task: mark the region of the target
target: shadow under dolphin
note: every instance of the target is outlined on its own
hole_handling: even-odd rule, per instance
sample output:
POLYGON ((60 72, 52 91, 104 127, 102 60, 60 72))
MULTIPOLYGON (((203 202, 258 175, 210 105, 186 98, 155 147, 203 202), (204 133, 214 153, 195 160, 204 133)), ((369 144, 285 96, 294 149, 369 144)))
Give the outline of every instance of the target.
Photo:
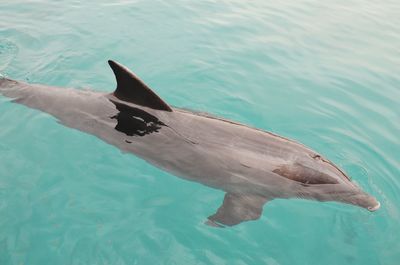
POLYGON ((14 102, 43 111, 57 118, 61 124, 94 135, 126 152, 130 152, 155 165, 180 177, 222 190, 226 193, 222 204, 215 214, 208 217, 207 224, 217 226, 232 226, 245 221, 256 220, 261 216, 264 204, 276 198, 298 198, 322 201, 335 201, 355 205, 373 211, 380 207, 380 203, 373 197, 363 191, 340 169, 331 162, 306 146, 275 134, 257 129, 238 123, 209 115, 171 107, 158 96, 132 72, 120 64, 110 60, 109 64, 116 76, 117 88, 113 93, 107 93, 69 89, 39 85, 33 85, 0 77, 0 94, 13 99, 14 102))

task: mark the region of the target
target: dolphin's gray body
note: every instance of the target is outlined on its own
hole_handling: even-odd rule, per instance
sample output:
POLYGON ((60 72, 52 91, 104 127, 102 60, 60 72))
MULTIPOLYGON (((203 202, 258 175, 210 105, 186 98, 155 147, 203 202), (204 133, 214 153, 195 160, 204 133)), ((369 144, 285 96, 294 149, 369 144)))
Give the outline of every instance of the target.
POLYGON ((298 143, 271 133, 226 120, 171 107, 164 102, 128 69, 117 63, 108 61, 117 79, 117 88, 113 94, 69 89, 28 84, 4 78, 0 80, 0 93, 7 97, 13 98, 15 102, 49 113, 58 119, 62 124, 94 135, 126 152, 130 152, 159 167, 179 176, 226 192, 223 203, 216 213, 207 218, 209 224, 231 226, 245 221, 258 219, 262 212, 263 204, 275 198, 299 198, 323 201, 336 201, 356 205, 372 211, 377 210, 380 205, 378 201, 355 185, 343 171, 317 153, 298 143))

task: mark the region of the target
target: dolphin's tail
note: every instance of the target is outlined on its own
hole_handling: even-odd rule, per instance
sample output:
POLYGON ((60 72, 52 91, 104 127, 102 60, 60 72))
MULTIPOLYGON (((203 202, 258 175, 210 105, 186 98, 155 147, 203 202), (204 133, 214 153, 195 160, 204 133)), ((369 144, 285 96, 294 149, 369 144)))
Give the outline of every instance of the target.
POLYGON ((44 89, 38 89, 36 86, 34 87, 26 83, 18 81, 2 77, 4 78, 0 78, 0 96, 4 96, 13 100, 13 102, 22 104, 33 108, 37 108, 38 102, 47 100, 43 96, 41 101, 40 97, 42 93, 39 93, 44 89))
POLYGON ((3 77, 0 77, 0 94, 7 97, 12 98, 17 98, 21 97, 24 93, 26 89, 24 86, 18 86, 19 82, 3 77))
POLYGON ((69 89, 32 84, 32 85, 24 82, 18 81, 13 80, 8 78, 0 78, 0 95, 10 98, 13 102, 46 112, 50 114, 54 114, 59 110, 64 98, 70 98, 69 89))

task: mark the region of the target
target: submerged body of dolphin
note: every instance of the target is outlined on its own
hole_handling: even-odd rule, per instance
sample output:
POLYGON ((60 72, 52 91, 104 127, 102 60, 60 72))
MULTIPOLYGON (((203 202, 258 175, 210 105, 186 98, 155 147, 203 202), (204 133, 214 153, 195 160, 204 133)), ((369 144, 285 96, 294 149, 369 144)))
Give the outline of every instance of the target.
POLYGON ((216 225, 234 225, 245 221, 258 219, 262 212, 263 204, 275 198, 299 198, 323 201, 334 201, 356 205, 375 212, 380 206, 379 202, 373 197, 364 192, 341 170, 329 161, 310 149, 298 143, 271 133, 252 128, 231 121, 170 107, 128 69, 113 61, 108 61, 117 79, 117 88, 114 93, 106 93, 76 90, 28 84, 4 78, 0 80, 0 94, 14 99, 15 102, 49 113, 58 119, 62 124, 94 135, 126 152, 130 152, 159 167, 179 176, 226 192, 223 203, 216 213, 210 216, 208 223, 216 225))

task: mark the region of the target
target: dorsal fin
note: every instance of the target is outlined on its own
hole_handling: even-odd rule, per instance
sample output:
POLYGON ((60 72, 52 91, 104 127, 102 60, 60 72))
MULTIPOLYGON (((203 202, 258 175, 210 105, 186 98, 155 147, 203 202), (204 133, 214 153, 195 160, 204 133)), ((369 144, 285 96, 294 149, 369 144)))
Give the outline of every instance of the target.
POLYGON ((114 95, 121 100, 133 103, 139 105, 159 110, 162 110, 172 112, 172 109, 156 94, 142 81, 132 72, 128 69, 122 65, 116 62, 109 60, 108 62, 114 73, 116 78, 117 86, 116 90, 114 91, 114 95))

